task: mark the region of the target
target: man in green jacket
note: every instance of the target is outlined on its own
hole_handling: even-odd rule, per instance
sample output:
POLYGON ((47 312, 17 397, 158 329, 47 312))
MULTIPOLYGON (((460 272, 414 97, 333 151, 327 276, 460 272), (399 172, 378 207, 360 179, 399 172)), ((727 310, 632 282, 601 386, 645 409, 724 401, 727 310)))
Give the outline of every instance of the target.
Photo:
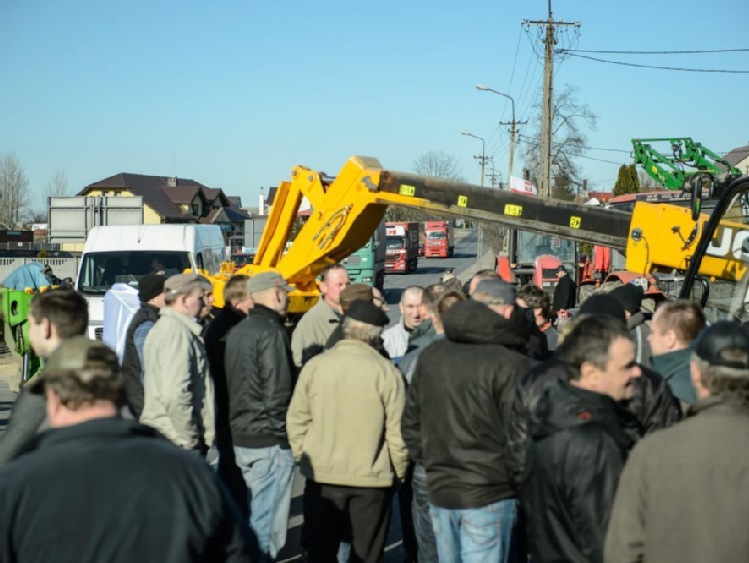
POLYGON ((329 350, 309 361, 301 372, 287 415, 287 430, 290 446, 307 481, 304 500, 304 516, 308 531, 310 561, 335 561, 342 534, 347 522, 351 527, 353 560, 365 562, 381 561, 390 518, 391 497, 395 481, 404 479, 408 461, 407 451, 401 435, 401 417, 405 401, 404 381, 399 371, 373 348, 389 318, 371 302, 357 301, 352 304, 343 322, 344 339, 329 350))
POLYGON ((691 377, 698 399, 690 408, 688 419, 672 428, 651 434, 634 447, 620 478, 605 545, 605 563, 656 562, 702 563, 707 561, 737 563, 749 560, 749 539, 744 526, 749 518, 749 376, 749 337, 739 325, 728 321, 720 321, 706 328, 696 340, 690 365, 691 377))
POLYGON ((668 383, 675 396, 680 400, 684 409, 696 401, 696 394, 691 382, 690 371, 691 345, 706 324, 704 314, 698 304, 687 300, 681 300, 666 303, 657 309, 652 320, 652 331, 648 338, 652 352, 652 366, 668 383))

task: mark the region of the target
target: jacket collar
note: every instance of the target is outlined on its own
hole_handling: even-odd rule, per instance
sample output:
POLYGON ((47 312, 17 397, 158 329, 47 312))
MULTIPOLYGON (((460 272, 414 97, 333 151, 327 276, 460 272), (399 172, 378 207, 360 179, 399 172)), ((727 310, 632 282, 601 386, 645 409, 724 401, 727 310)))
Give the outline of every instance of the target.
POLYGON ((687 417, 710 415, 727 416, 749 416, 749 404, 734 400, 728 399, 718 396, 709 396, 705 398, 699 399, 688 408, 687 417))
POLYGON ((23 450, 21 454, 29 453, 38 450, 78 443, 85 440, 100 440, 106 443, 128 437, 134 437, 157 438, 161 435, 155 429, 141 424, 134 420, 128 420, 117 417, 98 418, 67 427, 48 429, 36 435, 23 450))
POLYGON ((282 316, 275 311, 263 305, 259 304, 255 304, 249 312, 248 317, 262 317, 266 318, 271 319, 280 324, 282 321, 282 316))
POLYGON ((160 310, 160 316, 173 319, 183 324, 187 328, 196 336, 201 336, 204 327, 195 319, 186 315, 178 313, 167 307, 165 307, 160 310))

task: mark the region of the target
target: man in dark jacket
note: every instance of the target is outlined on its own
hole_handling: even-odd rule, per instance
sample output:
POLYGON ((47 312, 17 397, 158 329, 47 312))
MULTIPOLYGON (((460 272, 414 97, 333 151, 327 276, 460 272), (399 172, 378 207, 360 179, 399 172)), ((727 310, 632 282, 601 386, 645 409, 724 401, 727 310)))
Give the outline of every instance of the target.
POLYGON ((165 306, 164 291, 165 275, 149 274, 138 279, 138 295, 141 306, 132 318, 127 330, 122 365, 122 372, 127 398, 127 403, 136 419, 140 418, 144 404, 144 348, 146 337, 151 329, 159 318, 159 310, 165 306))
MULTIPOLYGON (((535 411, 539 399, 551 388, 571 379, 570 368, 556 357, 548 361, 533 367, 529 373, 522 378, 516 389, 516 399, 513 404, 508 433, 508 449, 506 453, 512 484, 519 496, 522 487, 526 464, 526 450, 528 442, 528 426, 531 413, 535 411)), ((640 366, 643 375, 634 381, 634 396, 623 404, 631 416, 626 417, 626 431, 636 440, 654 431, 672 426, 682 418, 678 402, 665 379, 652 370, 640 366)), ((568 322, 572 324, 566 330, 589 315, 595 314, 609 316, 625 325, 625 313, 619 302, 608 294, 597 294, 586 300, 576 317, 568 322)))
POLYGON ((176 447, 157 432, 132 420, 124 420, 117 415, 124 404, 124 390, 116 355, 103 344, 79 336, 60 345, 49 358, 43 375, 31 385, 31 392, 46 395, 46 409, 52 429, 39 434, 24 453, 0 471, 0 560, 39 563, 66 561, 106 561, 110 562, 153 561, 172 563, 222 561, 240 562, 249 561, 249 533, 210 468, 197 456, 176 447))
POLYGON ((621 402, 633 398, 634 382, 640 375, 640 368, 635 362, 635 348, 625 327, 615 319, 601 316, 583 318, 565 339, 559 351, 559 360, 569 368, 570 381, 551 387, 539 400, 530 425, 531 442, 528 447, 528 464, 522 496, 528 524, 528 544, 532 560, 598 563, 603 561, 603 546, 609 515, 619 476, 633 441, 624 428, 621 402))
POLYGON ((219 454, 219 474, 231 491, 243 513, 246 513, 247 491, 241 473, 237 467, 231 441, 231 434, 229 422, 229 400, 226 380, 225 363, 226 342, 229 331, 247 316, 252 304, 247 288, 248 276, 242 275, 233 275, 226 283, 223 290, 224 305, 207 325, 204 335, 204 340, 209 366, 215 389, 216 413, 216 444, 219 454))
POLYGON ((514 311, 515 293, 513 287, 500 280, 490 280, 492 287, 481 286, 482 290, 493 293, 494 310, 476 301, 456 303, 444 315, 445 338, 430 344, 420 357, 408 394, 403 433, 409 451, 420 452, 426 470, 432 517, 440 560, 487 561, 507 561, 512 547, 511 538, 516 519, 517 503, 510 486, 504 463, 505 428, 517 380, 528 370, 529 360, 517 350, 525 344, 511 329, 510 319, 514 311))
MULTIPOLYGON (((37 294, 31 302, 28 320, 30 344, 36 355, 45 360, 65 340, 85 334, 88 326, 88 303, 82 294, 70 289, 57 289, 37 294)), ((31 394, 25 385, 16 399, 7 427, 0 442, 0 467, 14 458, 39 431, 45 427, 46 414, 44 397, 37 394, 31 394)))
POLYGON ((561 311, 574 308, 576 299, 576 287, 573 279, 568 274, 564 266, 560 265, 557 270, 558 280, 556 288, 555 286, 552 302, 552 308, 554 316, 561 311))
POLYGON ((690 408, 688 419, 675 427, 655 434, 639 443, 632 452, 621 476, 606 540, 605 560, 612 563, 641 561, 693 563, 711 561, 726 563, 737 563, 749 560, 749 538, 744 528, 749 515, 749 450, 746 446, 749 426, 749 337, 739 325, 728 321, 720 321, 706 328, 695 342, 691 365, 691 376, 698 399, 690 408))
POLYGON ((254 305, 247 317, 231 330, 227 339, 225 365, 228 388, 231 434, 237 463, 242 471, 248 490, 249 522, 258 539, 258 550, 253 561, 273 561, 285 543, 290 506, 294 459, 290 450, 286 430, 286 418, 295 380, 295 370, 288 337, 283 325, 287 302, 287 292, 292 289, 277 271, 269 271, 253 275, 248 282, 248 290, 254 305))
POLYGON ((705 326, 706 322, 702 308, 696 303, 685 299, 666 303, 659 307, 653 317, 649 341, 652 352, 652 366, 666 380, 676 396, 681 402, 684 410, 696 400, 695 390, 691 382, 690 371, 691 345, 705 326))

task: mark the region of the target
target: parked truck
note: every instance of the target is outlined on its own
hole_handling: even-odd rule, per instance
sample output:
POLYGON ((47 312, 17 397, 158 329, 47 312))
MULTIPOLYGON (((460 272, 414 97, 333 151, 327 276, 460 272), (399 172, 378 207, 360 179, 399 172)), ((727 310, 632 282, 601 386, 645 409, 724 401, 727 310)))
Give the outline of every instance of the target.
POLYGON ((419 222, 386 222, 386 244, 385 273, 408 273, 415 272, 418 266, 419 228, 419 222))
POLYGON ((385 264, 386 258, 385 249, 386 229, 384 220, 379 224, 377 229, 365 245, 346 258, 342 262, 348 273, 352 283, 363 283, 377 288, 382 292, 384 288, 385 264))
POLYGON ((452 256, 454 252, 454 237, 451 222, 442 220, 440 221, 426 221, 424 224, 424 257, 429 258, 437 257, 438 258, 447 258, 452 256))

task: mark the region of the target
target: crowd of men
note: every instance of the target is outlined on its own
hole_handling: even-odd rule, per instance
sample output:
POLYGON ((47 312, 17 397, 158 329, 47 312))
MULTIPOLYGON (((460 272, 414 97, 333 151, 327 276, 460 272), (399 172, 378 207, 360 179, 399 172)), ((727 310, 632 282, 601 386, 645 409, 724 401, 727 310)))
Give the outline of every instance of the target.
POLYGON ((45 359, 44 371, 23 386, 0 446, 0 561, 274 561, 286 543, 295 466, 304 477, 302 549, 308 562, 382 561, 394 502, 398 502, 404 550, 409 562, 522 562, 746 561, 749 556, 749 540, 738 529, 749 512, 749 455, 743 447, 749 437, 749 336, 740 325, 723 320, 707 326, 701 309, 689 301, 664 302, 650 319, 642 308, 643 289, 629 284, 587 299, 572 318, 555 328, 556 312, 570 308, 565 272, 559 272, 564 294, 553 300, 539 287, 509 285, 491 271, 480 271, 461 287, 453 276, 429 287, 407 287, 400 296, 400 320, 391 327, 383 295, 369 286, 352 283, 342 265, 330 265, 321 274, 322 299, 291 328, 286 316, 290 286, 276 270, 229 279, 223 291, 225 306, 215 311, 212 284, 198 274, 145 275, 138 284, 141 307, 129 324, 122 363, 109 348, 84 336, 88 322, 87 302, 75 290, 49 290, 32 300, 28 333, 35 352, 45 359))

